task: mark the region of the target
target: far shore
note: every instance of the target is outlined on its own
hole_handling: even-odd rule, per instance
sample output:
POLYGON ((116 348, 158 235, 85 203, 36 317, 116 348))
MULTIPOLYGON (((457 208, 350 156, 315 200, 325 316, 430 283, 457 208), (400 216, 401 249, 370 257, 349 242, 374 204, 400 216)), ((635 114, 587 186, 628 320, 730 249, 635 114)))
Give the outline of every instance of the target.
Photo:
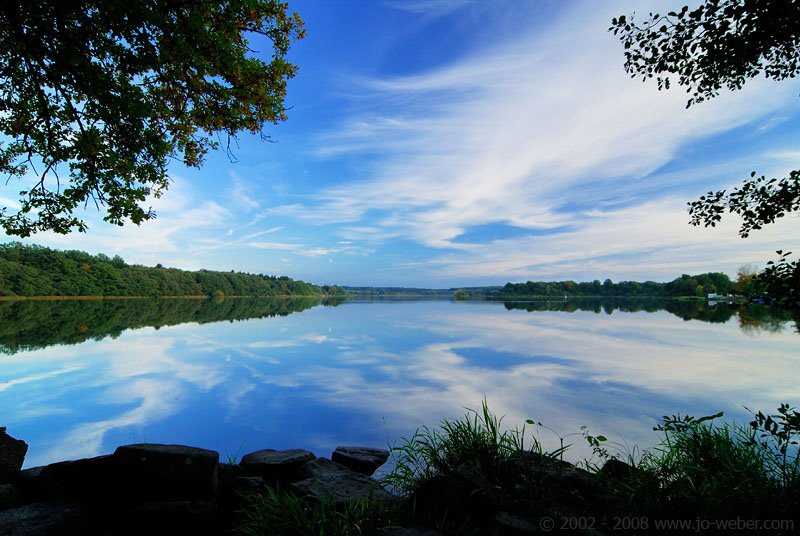
MULTIPOLYGON (((217 296, 199 295, 169 296, 106 296, 98 295, 96 296, 0 296, 0 301, 40 301, 93 300, 120 300, 143 299, 194 299, 198 300, 211 299, 217 299, 217 296)), ((224 299, 263 298, 270 299, 320 298, 328 298, 332 296, 328 295, 270 295, 266 296, 244 295, 226 295, 221 298, 224 299)))

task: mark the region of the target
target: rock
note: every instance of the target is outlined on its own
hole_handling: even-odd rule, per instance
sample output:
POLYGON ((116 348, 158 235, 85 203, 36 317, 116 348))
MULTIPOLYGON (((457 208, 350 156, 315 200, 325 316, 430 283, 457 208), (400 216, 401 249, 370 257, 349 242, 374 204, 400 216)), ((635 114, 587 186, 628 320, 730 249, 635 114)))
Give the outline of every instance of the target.
POLYGON ((389 451, 380 449, 363 447, 345 447, 341 446, 336 448, 331 457, 332 461, 339 463, 348 467, 357 472, 370 476, 389 459, 389 451))
POLYGON ((139 535, 168 534, 215 535, 220 533, 220 524, 215 504, 207 501, 168 501, 141 504, 109 519, 108 528, 111 534, 139 535))
POLYGON ((474 514, 471 504, 474 499, 473 493, 476 489, 460 479, 450 478, 443 475, 437 475, 431 478, 424 480, 416 490, 411 500, 416 506, 417 512, 422 519, 441 519, 445 517, 449 519, 464 519, 474 514))
POLYGON ((234 478, 242 476, 245 476, 245 472, 243 468, 237 464, 220 463, 218 469, 219 467, 219 479, 220 483, 232 480, 234 478))
POLYGON ((496 534, 506 536, 528 536, 540 534, 539 526, 531 520, 509 512, 500 511, 495 514, 494 523, 496 530, 496 534))
POLYGON ((317 458, 312 452, 299 449, 276 451, 269 449, 263 449, 244 455, 239 465, 248 472, 262 477, 271 482, 296 480, 294 472, 307 462, 317 458))
POLYGON ((622 479, 629 479, 637 473, 641 471, 640 470, 631 465, 613 458, 607 460, 599 472, 600 476, 605 478, 622 479))
POLYGON ((425 529, 409 527, 395 526, 391 526, 380 529, 380 534, 386 536, 441 536, 441 533, 430 529, 425 529))
POLYGON ((84 536, 87 532, 87 526, 81 518, 81 510, 76 506, 58 502, 47 502, 45 503, 34 503, 8 510, 0 511, 0 533, 4 536, 84 536))
POLYGON ((329 474, 334 474, 349 473, 354 472, 350 468, 325 458, 317 458, 302 465, 297 471, 298 480, 302 480, 310 478, 314 478, 329 474))
POLYGON ((320 502, 330 500, 338 507, 349 501, 363 499, 369 497, 379 501, 395 501, 395 497, 381 487, 378 482, 365 475, 348 470, 344 472, 338 472, 324 473, 312 478, 308 478, 291 484, 289 488, 298 494, 320 502))
POLYGON ((106 455, 97 457, 55 463, 47 466, 34 468, 21 472, 17 484, 20 491, 28 500, 48 500, 60 497, 67 497, 71 500, 94 500, 110 498, 110 484, 116 481, 116 473, 112 456, 106 455))
POLYGON ((458 465, 453 471, 452 477, 463 480, 466 484, 474 489, 486 488, 490 487, 490 485, 486 478, 471 464, 466 462, 458 465))
POLYGON ((41 488, 39 476, 45 466, 37 466, 39 467, 30 468, 20 471, 16 478, 14 486, 22 497, 23 502, 41 502, 45 500, 45 494, 41 488))
POLYGON ((572 467, 564 469, 560 472, 560 478, 580 491, 593 490, 597 487, 597 482, 594 476, 584 469, 573 466, 572 467))
POLYGON ((19 494, 13 486, 9 484, 0 484, 0 509, 5 509, 9 508, 17 503, 19 499, 19 494))
POLYGON ((215 496, 218 480, 218 467, 219 455, 215 451, 179 445, 136 444, 118 447, 113 455, 117 479, 117 491, 122 497, 143 502, 198 500, 211 500, 215 496))
POLYGON ((0 427, 0 483, 11 483, 16 478, 22 467, 28 446, 24 441, 16 439, 6 433, 6 427, 0 427))
POLYGON ((22 471, 17 480, 18 489, 27 500, 38 500, 62 497, 84 502, 110 503, 115 506, 130 501, 142 503, 147 502, 179 500, 211 500, 216 492, 218 473, 218 453, 209 450, 173 445, 137 444, 119 447, 112 455, 56 463, 46 466, 22 471))
POLYGON ((245 497, 255 494, 261 494, 267 492, 267 484, 265 480, 259 477, 246 474, 243 468, 236 464, 228 464, 220 463, 219 468, 219 483, 217 497, 217 503, 220 511, 220 515, 230 521, 234 513, 243 507, 245 497))
POLYGON ((519 454, 500 461, 497 470, 497 478, 508 487, 512 487, 518 483, 525 481, 539 480, 544 476, 559 476, 563 470, 573 468, 572 464, 534 452, 528 451, 524 451, 519 454))
POLYGON ((268 484, 263 478, 255 476, 242 476, 234 478, 231 487, 232 493, 244 496, 254 494, 260 494, 266 492, 268 488, 268 484))

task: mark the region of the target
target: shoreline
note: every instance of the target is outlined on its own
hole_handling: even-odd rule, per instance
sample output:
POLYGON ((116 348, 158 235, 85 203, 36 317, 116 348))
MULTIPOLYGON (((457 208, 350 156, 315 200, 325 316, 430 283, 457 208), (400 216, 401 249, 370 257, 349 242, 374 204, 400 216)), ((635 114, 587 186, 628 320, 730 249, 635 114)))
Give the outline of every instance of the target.
MULTIPOLYGON (((0 296, 0 301, 67 301, 71 300, 78 301, 121 300, 164 299, 182 299, 203 300, 207 299, 211 300, 219 298, 212 295, 187 295, 183 296, 179 295, 175 296, 171 295, 157 296, 107 296, 99 295, 61 296, 57 295, 55 296, 0 296)), ((337 295, 315 295, 225 295, 221 299, 250 299, 254 298, 279 299, 314 298, 324 299, 338 297, 337 295)))

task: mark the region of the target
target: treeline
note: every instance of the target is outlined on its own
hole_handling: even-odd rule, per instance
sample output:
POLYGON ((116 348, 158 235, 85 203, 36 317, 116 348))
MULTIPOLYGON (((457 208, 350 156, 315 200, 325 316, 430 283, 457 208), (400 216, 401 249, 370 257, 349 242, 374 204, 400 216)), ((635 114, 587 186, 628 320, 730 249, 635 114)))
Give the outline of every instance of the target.
POLYGON ((172 268, 129 265, 120 256, 93 255, 80 251, 59 251, 40 246, 8 243, 0 245, 0 296, 233 296, 322 296, 327 294, 325 288, 281 276, 272 276, 231 272, 221 272, 204 270, 188 271, 172 268))
POLYGON ((695 320, 713 323, 725 323, 737 316, 740 329, 746 333, 769 332, 779 332, 793 322, 795 331, 800 332, 800 313, 783 308, 751 303, 718 303, 692 300, 652 299, 598 299, 587 297, 567 300, 511 301, 503 303, 507 310, 523 310, 529 312, 554 311, 572 313, 580 311, 611 315, 616 311, 623 313, 629 313, 666 311, 681 318, 685 321, 695 320))
POLYGON ((358 298, 400 297, 450 297, 454 289, 437 289, 404 287, 368 287, 344 286, 340 288, 345 291, 350 296, 358 298))
POLYGON ((591 282, 562 281, 558 282, 544 282, 508 283, 497 292, 496 296, 500 298, 523 297, 558 297, 566 295, 570 296, 599 297, 678 297, 691 296, 704 297, 711 293, 724 295, 734 291, 735 284, 725 273, 711 272, 692 276, 685 274, 667 283, 651 281, 642 282, 632 281, 625 281, 614 283, 610 278, 601 283, 598 279, 591 282))
POLYGON ((156 299, 96 300, 0 301, 0 354, 10 354, 42 348, 56 344, 77 344, 87 341, 119 336, 125 330, 146 327, 160 327, 192 322, 203 324, 224 321, 233 321, 289 315, 322 304, 336 306, 335 302, 312 297, 295 298, 251 299, 156 299))

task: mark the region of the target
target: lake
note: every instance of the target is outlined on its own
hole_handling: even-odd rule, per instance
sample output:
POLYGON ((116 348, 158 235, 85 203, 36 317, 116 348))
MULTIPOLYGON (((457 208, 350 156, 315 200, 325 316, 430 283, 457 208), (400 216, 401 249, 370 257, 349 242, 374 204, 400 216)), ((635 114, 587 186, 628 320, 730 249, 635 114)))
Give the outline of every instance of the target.
MULTIPOLYGON (((576 460, 590 454, 579 434, 582 425, 630 448, 651 446, 659 437, 651 429, 665 414, 707 415, 724 409, 727 416, 745 423, 749 415, 743 406, 771 412, 783 401, 796 405, 800 396, 800 337, 796 321, 767 307, 683 302, 540 302, 518 303, 429 301, 319 303, 309 300, 125 300, 0 302, 0 425, 30 445, 25 467, 113 452, 117 445, 141 442, 189 444, 219 451, 223 460, 257 449, 306 448, 326 457, 338 444, 384 447, 420 427, 463 415, 465 407, 478 408, 483 400, 512 427, 529 418, 542 422, 575 444, 566 457, 576 460)), ((559 445, 557 435, 542 427, 538 436, 550 449, 559 445)))

